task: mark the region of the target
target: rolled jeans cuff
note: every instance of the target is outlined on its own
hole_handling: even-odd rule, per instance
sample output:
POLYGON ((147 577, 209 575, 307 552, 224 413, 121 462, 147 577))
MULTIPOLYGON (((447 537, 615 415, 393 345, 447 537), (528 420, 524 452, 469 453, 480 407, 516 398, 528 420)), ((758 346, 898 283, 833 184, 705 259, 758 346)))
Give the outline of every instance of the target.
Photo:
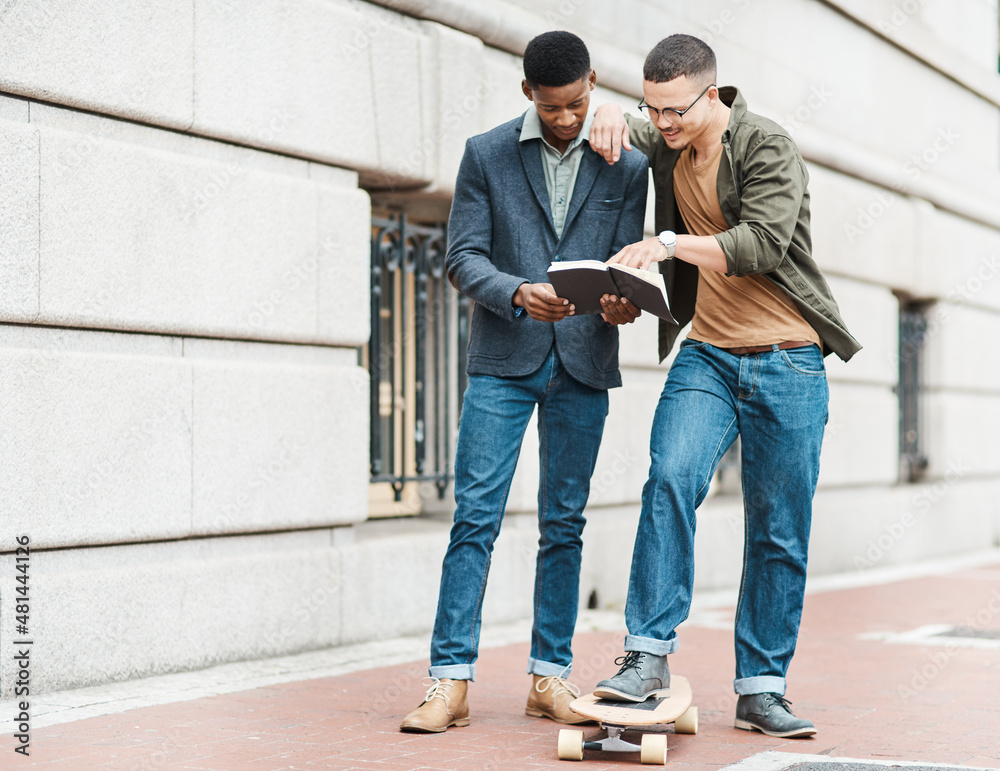
POLYGON ((540 660, 529 657, 527 665, 527 673, 546 677, 549 676, 558 676, 564 678, 568 678, 571 670, 571 664, 563 665, 540 660))
POLYGON ((786 682, 785 678, 777 676, 756 676, 758 677, 743 678, 734 680, 734 686, 735 692, 739 695, 751 695, 765 693, 775 693, 780 696, 784 696, 786 689, 786 682))
POLYGON ((624 647, 625 651, 632 651, 641 652, 657 656, 662 656, 673 653, 680 647, 676 636, 668 640, 660 640, 649 638, 641 637, 629 634, 625 639, 625 643, 624 647))
POLYGON ((475 664, 462 664, 431 666, 428 669, 430 677, 438 679, 445 678, 456 680, 462 680, 475 681, 475 664))

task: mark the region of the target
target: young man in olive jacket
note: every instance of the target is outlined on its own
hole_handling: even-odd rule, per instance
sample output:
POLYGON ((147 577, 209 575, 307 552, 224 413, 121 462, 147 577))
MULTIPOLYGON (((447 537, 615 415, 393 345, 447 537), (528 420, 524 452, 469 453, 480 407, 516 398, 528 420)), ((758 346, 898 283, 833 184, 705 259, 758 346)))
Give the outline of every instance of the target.
MULTIPOLYGON (((617 161, 621 147, 636 147, 649 157, 656 193, 656 236, 626 247, 611 260, 642 268, 661 263, 677 325, 660 322, 660 360, 669 353, 683 325, 693 323, 672 365, 656 409, 650 441, 651 467, 643 492, 626 608, 627 635, 619 674, 601 682, 595 692, 606 698, 639 702, 669 687, 668 655, 677 649, 676 627, 688 616, 694 573, 695 508, 703 501, 720 458, 740 435, 745 522, 744 567, 735 623, 737 727, 783 737, 804 737, 816 733, 812 722, 793 716, 785 695, 787 669, 795 648, 803 602, 811 513, 829 401, 823 356, 832 351, 846 361, 861 347, 847 330, 826 281, 811 256, 808 174, 796 144, 778 124, 748 111, 743 97, 734 87, 717 88, 715 55, 703 41, 687 35, 673 35, 660 42, 645 59, 642 108, 650 120, 624 118, 616 104, 598 109, 589 140, 610 164, 617 161)), ((614 320, 629 321, 635 315, 623 307, 607 315, 614 320)))

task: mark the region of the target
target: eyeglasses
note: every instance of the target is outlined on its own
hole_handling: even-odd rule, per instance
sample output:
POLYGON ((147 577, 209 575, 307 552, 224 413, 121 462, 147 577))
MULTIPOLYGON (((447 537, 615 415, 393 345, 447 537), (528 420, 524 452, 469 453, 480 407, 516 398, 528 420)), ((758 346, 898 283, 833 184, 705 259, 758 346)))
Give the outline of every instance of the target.
POLYGON ((648 118, 654 122, 663 114, 671 123, 676 122, 680 122, 683 118, 684 114, 694 107, 694 106, 709 89, 715 87, 714 83, 705 88, 691 104, 686 108, 682 110, 678 110, 671 108, 658 109, 650 105, 646 104, 644 99, 640 100, 639 109, 645 111, 648 118))

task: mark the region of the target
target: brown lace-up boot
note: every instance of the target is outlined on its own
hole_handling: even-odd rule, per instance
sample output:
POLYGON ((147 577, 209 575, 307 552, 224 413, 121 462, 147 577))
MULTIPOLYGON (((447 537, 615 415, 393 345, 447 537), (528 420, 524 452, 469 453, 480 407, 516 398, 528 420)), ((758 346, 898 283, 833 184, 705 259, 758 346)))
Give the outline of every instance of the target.
POLYGON ((468 726, 470 722, 467 698, 468 680, 433 679, 421 705, 405 717, 400 726, 400 731, 422 733, 440 733, 452 726, 468 726))
POLYGON ((579 688, 561 677, 557 676, 542 676, 535 674, 525 710, 526 715, 534 717, 546 717, 563 724, 579 724, 593 721, 570 710, 569 704, 580 695, 579 688))

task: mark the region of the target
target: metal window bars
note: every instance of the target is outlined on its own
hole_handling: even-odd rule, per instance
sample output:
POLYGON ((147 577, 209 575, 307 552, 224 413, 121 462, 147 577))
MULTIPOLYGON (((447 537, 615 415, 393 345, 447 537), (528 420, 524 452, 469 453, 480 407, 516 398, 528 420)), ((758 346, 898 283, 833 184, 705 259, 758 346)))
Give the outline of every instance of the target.
POLYGON ((902 478, 911 483, 922 478, 928 466, 928 460, 923 450, 922 431, 923 352, 928 330, 927 303, 917 302, 905 302, 900 305, 899 320, 899 367, 897 393, 899 404, 899 437, 900 471, 902 478))
POLYGON ((396 501, 400 501, 407 483, 420 482, 434 484, 439 498, 443 498, 451 479, 452 446, 466 383, 465 364, 470 302, 450 287, 445 270, 446 230, 444 225, 429 226, 410 223, 404 214, 372 218, 371 263, 371 339, 361 357, 370 373, 370 466, 372 483, 390 483, 396 501))

